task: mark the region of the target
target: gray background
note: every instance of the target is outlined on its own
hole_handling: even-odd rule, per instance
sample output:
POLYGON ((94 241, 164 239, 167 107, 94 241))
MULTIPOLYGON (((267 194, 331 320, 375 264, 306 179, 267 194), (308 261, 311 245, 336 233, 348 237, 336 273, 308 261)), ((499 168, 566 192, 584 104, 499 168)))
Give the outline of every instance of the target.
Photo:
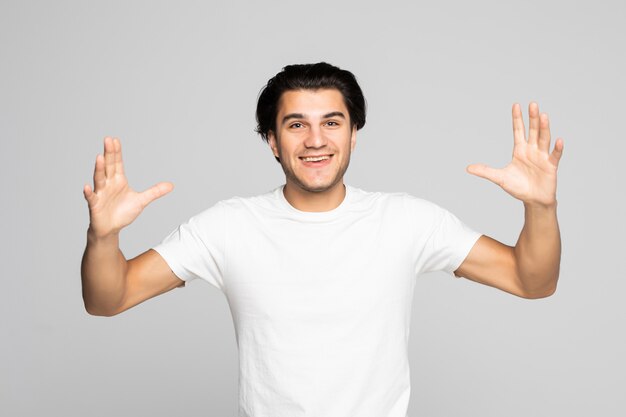
POLYGON ((494 185, 463 172, 468 163, 507 164, 512 148, 510 109, 513 102, 521 102, 525 117, 530 99, 550 115, 553 136, 566 139, 559 180, 559 211, 564 247, 559 289, 552 298, 530 301, 440 273, 419 278, 415 293, 410 350, 412 377, 411 416, 622 416, 626 414, 625 314, 623 184, 626 11, 623 1, 562 1, 316 2, 8 1, 0 1, 0 92, 2 275, 0 303, 0 414, 8 416, 235 416, 237 397, 237 354, 232 322, 225 298, 215 288, 197 281, 109 319, 87 315, 82 305, 79 268, 89 218, 81 187, 91 180, 94 159, 106 135, 121 137, 129 180, 138 190, 164 179, 177 184, 173 193, 149 207, 122 235, 123 250, 129 258, 154 245, 182 221, 223 198, 263 193, 284 182, 283 173, 264 143, 253 133, 256 96, 268 78, 290 63, 327 61, 355 72, 369 101, 369 119, 359 138, 346 181, 365 190, 405 191, 445 206, 473 228, 513 245, 523 222, 522 206, 494 185))

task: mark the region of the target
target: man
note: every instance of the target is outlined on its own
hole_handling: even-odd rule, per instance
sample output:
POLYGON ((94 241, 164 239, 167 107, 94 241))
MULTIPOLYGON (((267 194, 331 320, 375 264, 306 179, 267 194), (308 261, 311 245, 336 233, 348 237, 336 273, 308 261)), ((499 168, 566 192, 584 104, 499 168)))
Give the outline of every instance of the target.
POLYGON ((169 235, 160 245, 128 261, 119 250, 118 232, 133 221, 150 202, 172 191, 172 183, 160 183, 140 194, 130 189, 124 175, 120 141, 106 138, 104 156, 97 156, 93 188, 84 186, 91 219, 82 267, 83 297, 89 314, 111 316, 196 278, 202 278, 225 293, 233 315, 240 357, 240 416, 369 416, 384 417, 405 416, 411 391, 407 350, 409 323, 415 276, 426 271, 444 270, 528 299, 550 296, 556 289, 560 258, 560 238, 556 214, 556 174, 564 143, 558 139, 551 154, 548 115, 540 114, 535 102, 529 105, 530 129, 527 139, 519 105, 513 105, 514 148, 513 161, 502 170, 472 164, 467 171, 493 181, 525 205, 525 223, 516 246, 510 247, 468 229, 452 214, 433 204, 405 194, 369 193, 342 183, 358 131, 365 123, 365 100, 353 74, 325 63, 289 66, 270 80, 260 96, 257 109, 258 130, 285 171, 286 184, 258 197, 228 199, 197 215, 169 235))

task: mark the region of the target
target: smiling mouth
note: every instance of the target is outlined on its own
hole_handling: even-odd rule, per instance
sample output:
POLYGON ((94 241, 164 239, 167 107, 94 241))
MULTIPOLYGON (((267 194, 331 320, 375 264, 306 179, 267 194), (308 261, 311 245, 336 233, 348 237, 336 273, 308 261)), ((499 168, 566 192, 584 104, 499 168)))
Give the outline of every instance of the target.
POLYGON ((300 157, 298 158, 305 162, 318 162, 330 159, 333 155, 321 155, 317 156, 312 156, 304 157, 300 157))

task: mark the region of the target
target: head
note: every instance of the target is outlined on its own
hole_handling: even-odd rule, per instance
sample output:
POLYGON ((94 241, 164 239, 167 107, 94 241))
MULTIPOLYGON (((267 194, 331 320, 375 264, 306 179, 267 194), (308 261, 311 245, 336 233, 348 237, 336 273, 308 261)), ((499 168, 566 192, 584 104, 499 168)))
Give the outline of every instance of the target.
POLYGON ((256 130, 261 136, 264 141, 268 142, 270 132, 276 132, 276 121, 280 99, 284 92, 292 90, 303 90, 336 89, 342 94, 344 102, 349 112, 351 125, 355 129, 360 129, 365 125, 366 117, 366 103, 361 89, 352 73, 324 62, 312 64, 300 64, 285 66, 283 70, 270 79, 259 95, 256 112, 257 126, 256 130))
POLYGON ((297 182, 301 187, 310 191, 321 191, 341 180, 348 165, 351 151, 355 143, 356 131, 364 126, 366 117, 366 106, 363 94, 353 74, 324 62, 320 63, 286 66, 281 72, 269 80, 258 99, 256 115, 258 124, 257 131, 270 146, 276 159, 282 166, 288 181, 297 182), (331 160, 318 162, 303 160, 308 156, 322 156, 331 160), (314 184, 310 181, 313 173, 316 177, 314 184))

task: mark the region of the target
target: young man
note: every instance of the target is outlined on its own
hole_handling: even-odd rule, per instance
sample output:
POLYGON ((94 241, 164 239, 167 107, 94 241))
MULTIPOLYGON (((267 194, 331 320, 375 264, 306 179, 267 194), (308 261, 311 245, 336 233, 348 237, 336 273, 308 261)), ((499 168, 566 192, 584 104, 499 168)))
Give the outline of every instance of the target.
POLYGON ((188 220, 156 247, 127 262, 118 246, 119 231, 133 221, 150 202, 170 192, 173 186, 163 182, 139 194, 131 189, 124 176, 120 141, 106 137, 104 156, 97 156, 93 188, 84 186, 91 219, 82 267, 83 297, 89 314, 111 316, 199 277, 225 293, 233 315, 240 357, 240 416, 348 416, 405 417, 411 392, 407 351, 409 322, 415 277, 422 272, 444 270, 525 298, 549 297, 556 289, 560 259, 560 238, 556 214, 556 174, 564 143, 558 139, 551 154, 548 119, 533 102, 529 107, 530 129, 527 139, 519 105, 513 105, 514 151, 512 163, 500 170, 480 165, 468 166, 468 172, 491 180, 525 204, 525 224, 515 247, 509 247, 469 229, 450 213, 432 203, 404 194, 369 193, 342 183, 359 130, 365 123, 365 100, 353 74, 325 63, 289 66, 270 80, 259 98, 257 110, 258 131, 267 142, 285 172, 286 184, 262 196, 225 200, 188 220))

